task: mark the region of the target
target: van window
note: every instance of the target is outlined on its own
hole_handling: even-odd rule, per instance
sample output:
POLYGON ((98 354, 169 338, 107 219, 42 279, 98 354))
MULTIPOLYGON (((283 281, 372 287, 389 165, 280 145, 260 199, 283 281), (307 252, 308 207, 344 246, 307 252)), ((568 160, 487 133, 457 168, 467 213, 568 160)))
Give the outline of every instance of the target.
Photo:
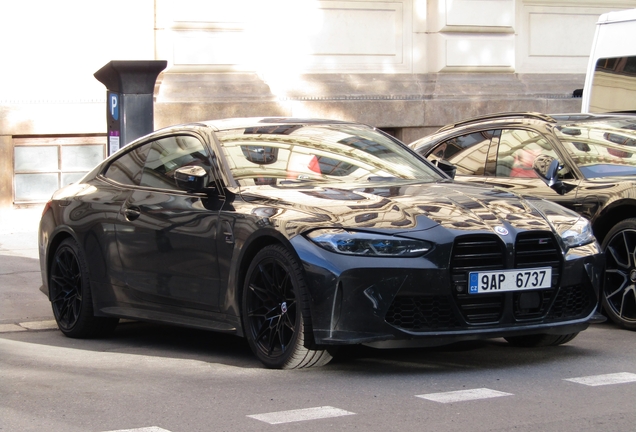
POLYGON ((596 113, 631 111, 636 112, 636 56, 624 56, 626 57, 604 58, 600 58, 597 62, 594 72, 590 94, 589 112, 596 113))

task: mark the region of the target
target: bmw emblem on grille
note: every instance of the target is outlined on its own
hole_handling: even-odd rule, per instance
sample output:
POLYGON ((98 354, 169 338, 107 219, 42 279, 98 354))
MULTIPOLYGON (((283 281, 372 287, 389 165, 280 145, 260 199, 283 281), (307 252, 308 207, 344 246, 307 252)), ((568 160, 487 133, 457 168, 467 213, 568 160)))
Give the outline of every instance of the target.
POLYGON ((501 226, 496 226, 494 229, 497 233, 503 236, 504 235, 508 235, 509 233, 509 232, 505 227, 501 226))

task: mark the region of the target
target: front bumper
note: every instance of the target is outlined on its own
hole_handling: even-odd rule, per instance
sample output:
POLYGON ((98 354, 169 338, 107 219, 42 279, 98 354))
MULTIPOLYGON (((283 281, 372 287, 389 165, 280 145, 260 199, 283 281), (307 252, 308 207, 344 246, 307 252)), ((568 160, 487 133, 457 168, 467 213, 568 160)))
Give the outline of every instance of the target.
POLYGON ((484 339, 529 334, 566 334, 578 332, 587 328, 597 309, 599 290, 604 263, 604 258, 597 243, 571 249, 565 254, 560 253, 552 288, 543 290, 473 295, 461 292, 463 272, 453 268, 455 244, 437 245, 435 253, 420 258, 371 258, 346 256, 324 251, 299 235, 292 241, 303 263, 307 277, 315 345, 327 345, 371 343, 375 346, 436 346, 464 340, 484 339))

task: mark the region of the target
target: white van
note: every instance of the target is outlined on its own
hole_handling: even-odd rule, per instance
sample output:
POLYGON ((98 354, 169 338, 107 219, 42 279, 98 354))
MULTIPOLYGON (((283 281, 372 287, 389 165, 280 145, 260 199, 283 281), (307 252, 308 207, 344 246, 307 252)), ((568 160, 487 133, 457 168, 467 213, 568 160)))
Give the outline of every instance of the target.
POLYGON ((599 18, 593 43, 582 97, 582 113, 621 112, 636 112, 636 9, 605 13, 599 18))

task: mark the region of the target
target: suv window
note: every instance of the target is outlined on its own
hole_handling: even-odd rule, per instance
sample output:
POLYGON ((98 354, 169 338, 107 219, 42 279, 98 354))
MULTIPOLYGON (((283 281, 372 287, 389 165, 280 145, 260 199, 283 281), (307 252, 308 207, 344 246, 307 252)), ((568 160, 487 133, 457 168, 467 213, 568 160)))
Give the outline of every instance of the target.
POLYGON ((497 153, 497 159, 495 172, 497 177, 524 177, 528 178, 537 177, 533 169, 533 163, 536 157, 542 154, 558 158, 550 143, 545 137, 538 133, 533 131, 522 129, 509 129, 507 130, 502 130, 497 153))
POLYGON ((434 159, 443 159, 448 161, 456 166, 458 174, 467 175, 484 175, 484 170, 490 144, 493 137, 497 131, 493 130, 485 130, 455 137, 438 144, 435 148, 429 155, 434 159))
POLYGON ((579 169, 586 178, 605 177, 629 175, 636 175, 636 123, 630 118, 626 116, 625 120, 614 122, 599 122, 576 124, 556 129, 557 135, 579 169))

